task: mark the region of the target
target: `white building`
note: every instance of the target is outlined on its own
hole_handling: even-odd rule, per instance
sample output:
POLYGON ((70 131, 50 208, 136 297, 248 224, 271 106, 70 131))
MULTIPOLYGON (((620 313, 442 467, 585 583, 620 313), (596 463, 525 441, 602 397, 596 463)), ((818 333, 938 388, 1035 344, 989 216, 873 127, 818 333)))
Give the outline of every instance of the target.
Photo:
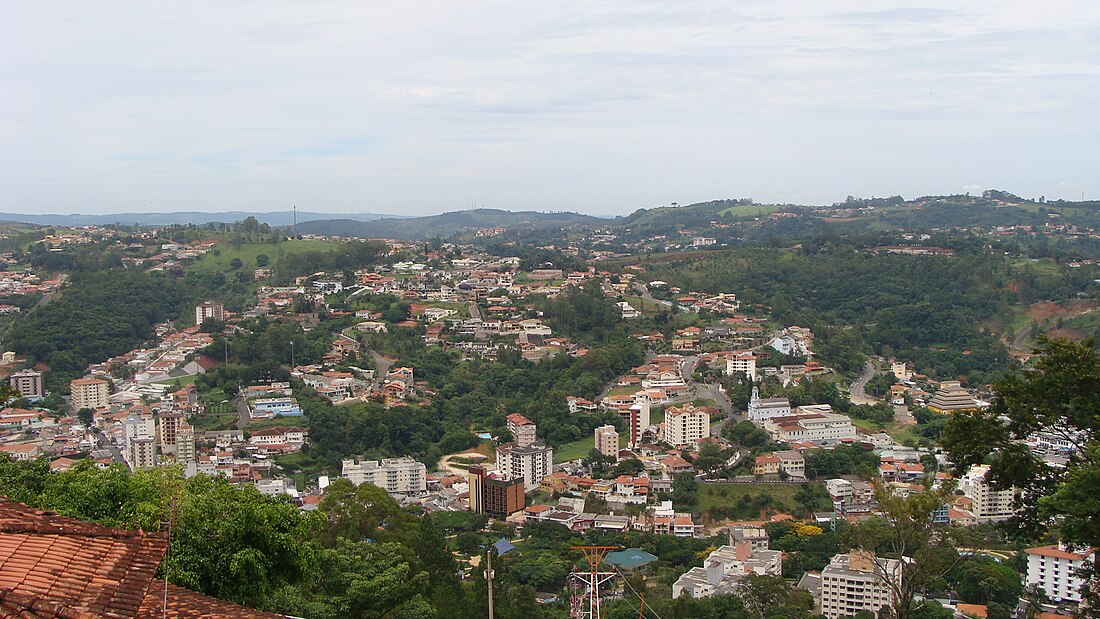
POLYGON ((380 487, 392 495, 410 495, 426 492, 426 468, 424 464, 409 457, 404 457, 375 461, 357 461, 353 459, 343 459, 342 474, 356 485, 367 483, 380 487))
POLYGON ((1076 604, 1081 602, 1081 589, 1086 581, 1077 575, 1077 571, 1087 562, 1091 562, 1095 548, 1076 549, 1060 544, 1026 549, 1028 563, 1025 586, 1029 587, 1036 586, 1041 588, 1052 601, 1059 603, 1072 603, 1076 604))
POLYGON ((527 490, 538 488, 543 478, 552 472, 553 449, 542 442, 536 442, 530 445, 522 446, 512 443, 506 443, 497 447, 497 467, 505 480, 522 479, 527 490))
POLYGON ((969 510, 974 517, 980 522, 993 522, 1005 520, 1016 514, 1014 505, 1017 492, 1015 488, 1011 488, 1004 490, 996 490, 991 487, 987 478, 989 471, 989 465, 977 465, 972 467, 960 481, 960 487, 964 496, 970 501, 969 510))
POLYGON ((851 440, 857 438, 857 432, 849 417, 837 414, 810 413, 771 418, 764 421, 764 428, 776 442, 807 442, 819 444, 834 444, 846 439, 851 440))
POLYGON ((755 547, 752 540, 742 540, 732 544, 719 547, 705 559, 703 567, 693 568, 681 576, 673 585, 672 597, 677 598, 685 594, 694 598, 700 598, 722 593, 731 593, 735 591, 741 579, 750 574, 779 576, 782 572, 782 552, 755 547))
POLYGON ((748 417, 750 421, 758 424, 768 419, 775 417, 782 417, 791 415, 791 406, 789 401, 785 398, 770 398, 764 399, 760 398, 758 388, 754 387, 751 396, 748 408, 748 417))
POLYGON ((597 427, 594 432, 594 442, 595 448, 603 455, 609 457, 617 458, 619 449, 619 437, 618 433, 613 425, 608 425, 597 427))
POLYGON ((156 426, 155 419, 150 415, 130 414, 124 422, 124 448, 123 455, 132 470, 137 470, 151 468, 157 465, 156 448, 156 426))
POLYGON ((619 309, 623 319, 628 319, 640 317, 642 313, 625 301, 615 303, 619 309))
POLYGON ((177 428, 175 435, 176 455, 177 462, 184 464, 197 461, 197 455, 195 443, 195 431, 193 427, 187 424, 180 424, 177 428))
POLYGON ((834 556, 821 574, 821 613, 829 619, 853 616, 861 610, 866 610, 876 614, 881 607, 892 606, 895 601, 889 582, 900 582, 902 569, 901 561, 891 559, 878 559, 873 555, 864 551, 853 550, 849 553, 834 556))
MULTIPOLYGON (((757 380, 756 365, 756 358, 754 354, 750 352, 736 354, 727 360, 726 369, 726 374, 731 375, 737 372, 741 372, 747 376, 749 380, 754 382, 757 380)), ((754 390, 754 394, 758 397, 758 393, 754 390)))
POLYGON ((682 407, 669 407, 665 412, 663 441, 669 444, 678 447, 694 445, 697 441, 710 435, 710 415, 706 411, 696 408, 690 404, 686 404, 682 407))

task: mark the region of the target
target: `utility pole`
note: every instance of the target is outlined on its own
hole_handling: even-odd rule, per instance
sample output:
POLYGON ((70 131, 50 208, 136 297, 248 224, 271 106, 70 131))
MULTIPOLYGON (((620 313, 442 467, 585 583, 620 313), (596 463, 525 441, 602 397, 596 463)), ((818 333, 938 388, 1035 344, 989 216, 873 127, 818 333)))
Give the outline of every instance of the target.
POLYGON ((295 350, 294 341, 290 339, 291 355, 291 371, 293 371, 296 366, 295 355, 295 350))
POLYGON ((488 619, 494 619, 493 586, 493 577, 492 562, 493 548, 490 544, 487 549, 487 568, 486 572, 488 608, 488 619))
POLYGON ((292 210, 293 232, 292 236, 297 236, 296 212, 296 205, 292 205, 292 210))

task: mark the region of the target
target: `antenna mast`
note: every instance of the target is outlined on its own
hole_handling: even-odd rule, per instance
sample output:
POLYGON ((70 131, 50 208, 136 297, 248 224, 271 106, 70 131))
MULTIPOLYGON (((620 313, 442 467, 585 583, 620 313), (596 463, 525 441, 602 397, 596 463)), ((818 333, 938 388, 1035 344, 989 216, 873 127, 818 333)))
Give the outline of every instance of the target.
POLYGON ((570 576, 575 585, 570 605, 570 619, 603 619, 601 604, 600 586, 615 577, 615 572, 599 572, 599 566, 606 554, 610 551, 619 548, 615 546, 573 546, 572 549, 581 551, 588 563, 589 572, 574 571, 570 576))

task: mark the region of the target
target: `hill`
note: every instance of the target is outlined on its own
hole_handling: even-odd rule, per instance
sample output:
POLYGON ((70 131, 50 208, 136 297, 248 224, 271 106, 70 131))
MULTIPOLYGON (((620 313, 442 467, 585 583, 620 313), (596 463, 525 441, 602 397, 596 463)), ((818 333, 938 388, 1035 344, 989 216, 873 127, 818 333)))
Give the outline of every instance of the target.
POLYGON ((429 239, 437 236, 446 237, 470 233, 482 228, 501 227, 516 229, 546 229, 563 228, 578 225, 607 225, 611 220, 571 212, 545 213, 529 211, 514 212, 495 209, 475 209, 475 210, 451 212, 431 216, 399 219, 387 218, 368 221, 356 221, 348 218, 309 221, 298 223, 298 233, 306 234, 404 239, 429 239))
MULTIPOLYGON (((262 223, 266 223, 272 226, 290 226, 294 220, 292 212, 288 211, 263 212, 228 211, 222 212, 187 212, 94 214, 44 214, 0 213, 0 221, 7 221, 49 226, 75 226, 119 224, 126 225, 156 226, 176 224, 188 224, 201 225, 209 223, 232 223, 252 216, 262 223)), ((396 215, 366 213, 352 214, 341 214, 299 211, 297 215, 298 222, 312 220, 337 218, 359 222, 385 218, 400 218, 396 215)))

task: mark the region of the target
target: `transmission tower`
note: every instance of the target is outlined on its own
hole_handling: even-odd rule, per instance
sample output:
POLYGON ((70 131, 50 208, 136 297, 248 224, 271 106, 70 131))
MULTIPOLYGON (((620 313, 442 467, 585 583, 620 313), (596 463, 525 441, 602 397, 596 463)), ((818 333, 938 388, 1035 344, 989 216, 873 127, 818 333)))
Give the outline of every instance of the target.
POLYGON ((572 594, 570 602, 570 619, 602 619, 600 586, 615 577, 615 572, 599 572, 599 567, 604 557, 609 551, 618 549, 614 546, 573 546, 572 549, 581 551, 590 567, 588 572, 574 570, 570 576, 572 587, 572 594))

